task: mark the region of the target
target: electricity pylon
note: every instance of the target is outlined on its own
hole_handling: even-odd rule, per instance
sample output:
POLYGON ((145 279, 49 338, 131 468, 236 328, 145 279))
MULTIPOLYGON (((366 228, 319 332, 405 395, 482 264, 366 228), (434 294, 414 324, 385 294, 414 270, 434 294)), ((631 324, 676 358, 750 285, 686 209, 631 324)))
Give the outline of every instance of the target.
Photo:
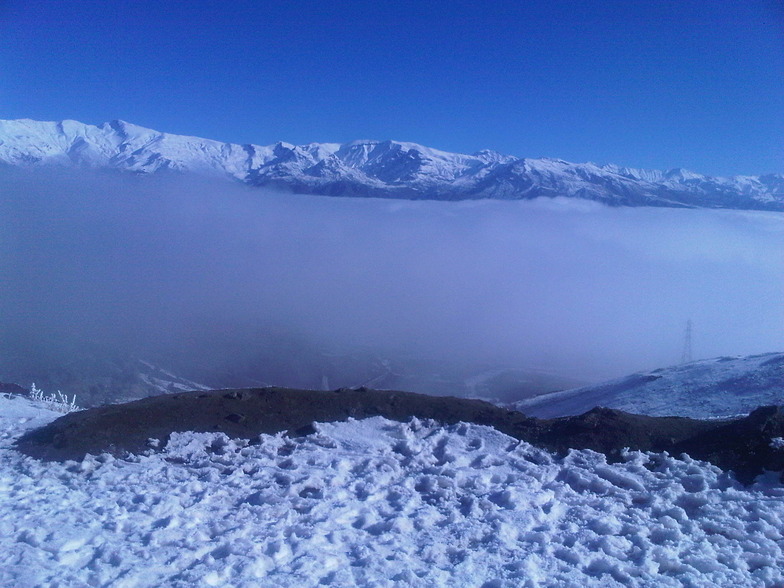
POLYGON ((689 319, 686 324, 686 328, 685 333, 683 350, 681 359, 681 363, 688 363, 692 361, 692 321, 693 320, 689 319))

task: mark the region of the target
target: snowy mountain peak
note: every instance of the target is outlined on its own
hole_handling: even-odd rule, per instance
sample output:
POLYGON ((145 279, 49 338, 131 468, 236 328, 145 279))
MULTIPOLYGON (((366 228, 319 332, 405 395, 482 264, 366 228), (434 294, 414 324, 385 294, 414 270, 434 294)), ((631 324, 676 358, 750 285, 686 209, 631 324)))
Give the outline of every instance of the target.
MULTIPOLYGON (((135 136, 156 135, 160 135, 164 134, 151 129, 139 126, 119 119, 114 120, 104 124, 99 127, 108 132, 113 131, 125 137, 135 136)), ((72 123, 76 121, 68 121, 72 123)), ((80 125, 82 123, 75 123, 80 125)))
POLYGON ((361 140, 344 143, 313 143, 297 146, 283 141, 270 146, 232 144, 195 137, 167 134, 118 119, 96 126, 69 120, 54 122, 24 120, 0 120, 0 164, 22 167, 61 166, 114 169, 142 174, 171 170, 220 176, 256 186, 268 185, 295 192, 339 196, 450 200, 473 199, 525 199, 560 196, 593 200, 616 206, 654 206, 784 210, 784 176, 777 174, 715 178, 680 169, 663 171, 635 169, 613 165, 577 164, 554 158, 522 159, 485 149, 470 155, 451 153, 409 142, 361 140))
POLYGON ((664 175, 669 179, 680 181, 696 180, 700 180, 702 176, 691 171, 680 168, 676 168, 667 171, 664 175))
POLYGON ((474 152, 473 156, 487 163, 508 163, 516 160, 516 157, 505 155, 495 151, 487 149, 474 152))

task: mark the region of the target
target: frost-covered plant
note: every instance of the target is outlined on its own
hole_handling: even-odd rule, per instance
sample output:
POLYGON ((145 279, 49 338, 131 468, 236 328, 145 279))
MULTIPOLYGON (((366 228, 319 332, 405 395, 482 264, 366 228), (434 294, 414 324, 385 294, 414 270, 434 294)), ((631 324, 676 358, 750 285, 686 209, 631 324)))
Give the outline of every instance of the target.
POLYGON ((770 446, 771 448, 779 450, 784 450, 784 438, 780 437, 776 437, 771 439, 770 446))
POLYGON ((81 409, 76 404, 76 394, 70 400, 67 394, 63 394, 59 389, 56 394, 54 393, 47 395, 40 389, 36 387, 35 383, 31 383, 30 398, 35 401, 45 404, 48 409, 66 414, 81 409))

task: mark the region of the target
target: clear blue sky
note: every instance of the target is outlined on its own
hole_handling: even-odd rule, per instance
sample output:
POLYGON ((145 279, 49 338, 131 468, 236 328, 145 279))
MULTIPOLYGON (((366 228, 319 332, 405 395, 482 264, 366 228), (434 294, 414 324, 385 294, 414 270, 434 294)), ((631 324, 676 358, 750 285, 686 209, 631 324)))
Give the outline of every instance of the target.
POLYGON ((493 1, 238 1, 79 1, 0 0, 0 118, 73 119, 95 124, 118 118, 164 131, 243 143, 342 141, 367 138, 407 140, 450 151, 472 152, 485 148, 523 157, 549 157, 651 168, 683 167, 712 175, 784 173, 784 10, 781 0, 493 1))

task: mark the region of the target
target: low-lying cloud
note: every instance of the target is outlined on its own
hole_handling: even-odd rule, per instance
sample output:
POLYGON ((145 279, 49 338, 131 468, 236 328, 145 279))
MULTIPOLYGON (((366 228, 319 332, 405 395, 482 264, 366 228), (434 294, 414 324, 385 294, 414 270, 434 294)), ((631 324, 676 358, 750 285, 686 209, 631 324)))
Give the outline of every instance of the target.
POLYGON ((290 332, 327 352, 341 352, 370 348, 383 353, 462 361, 489 361, 601 378, 674 363, 680 358, 686 320, 693 320, 695 357, 784 350, 784 216, 777 213, 643 208, 612 208, 575 200, 423 202, 297 196, 173 176, 156 178, 38 172, 35 176, 15 173, 0 180, 0 332, 9 346, 19 342, 83 340, 150 353, 195 344, 204 352, 226 353, 221 346, 230 341, 262 345, 268 332, 290 332))

